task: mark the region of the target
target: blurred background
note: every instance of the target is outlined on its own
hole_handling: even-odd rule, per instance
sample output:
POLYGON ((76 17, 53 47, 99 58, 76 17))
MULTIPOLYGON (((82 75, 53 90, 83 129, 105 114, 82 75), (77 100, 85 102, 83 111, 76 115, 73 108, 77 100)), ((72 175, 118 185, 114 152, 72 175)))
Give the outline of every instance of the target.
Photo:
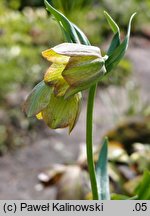
MULTIPOLYGON (((87 91, 83 95, 83 101, 81 114, 78 123, 69 137, 67 130, 50 130, 44 123, 33 118, 28 120, 21 108, 24 100, 34 86, 41 80, 46 69, 49 65, 41 56, 42 51, 58 44, 64 42, 60 29, 54 18, 46 12, 44 5, 43 0, 0 0, 0 199, 86 199, 90 198, 90 193, 85 152, 85 123, 87 91)), ((109 171, 111 192, 122 194, 126 196, 134 196, 137 186, 141 180, 144 169, 150 170, 150 87, 149 83, 150 77, 150 0, 130 0, 126 1, 116 0, 52 0, 53 5, 84 31, 92 44, 100 47, 104 55, 112 38, 112 34, 103 14, 104 9, 110 13, 119 26, 122 31, 122 39, 126 33, 128 21, 132 13, 138 12, 133 22, 129 48, 125 57, 114 71, 99 84, 95 102, 94 127, 95 161, 96 162, 102 139, 106 134, 110 139, 109 148, 109 171)))

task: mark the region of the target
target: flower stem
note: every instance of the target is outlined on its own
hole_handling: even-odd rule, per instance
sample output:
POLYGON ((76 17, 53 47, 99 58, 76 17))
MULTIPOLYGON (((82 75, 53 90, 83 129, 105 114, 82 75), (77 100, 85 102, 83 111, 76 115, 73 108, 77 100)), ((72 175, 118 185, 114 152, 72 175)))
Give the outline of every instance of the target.
POLYGON ((89 91, 87 107, 87 111, 86 128, 86 142, 87 160, 89 173, 90 177, 92 193, 93 197, 93 200, 98 200, 98 193, 96 177, 95 170, 93 155, 93 145, 92 141, 93 135, 93 110, 95 94, 97 86, 98 85, 95 85, 91 87, 89 91))

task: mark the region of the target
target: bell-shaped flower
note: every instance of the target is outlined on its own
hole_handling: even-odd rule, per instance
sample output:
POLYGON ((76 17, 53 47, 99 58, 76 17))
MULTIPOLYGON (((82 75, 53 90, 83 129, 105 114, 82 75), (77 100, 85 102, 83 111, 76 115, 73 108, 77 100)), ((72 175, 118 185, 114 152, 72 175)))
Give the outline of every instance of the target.
POLYGON ((68 43, 64 43, 42 52, 43 57, 52 63, 48 70, 46 72, 44 78, 45 83, 50 86, 54 87, 54 94, 57 96, 65 96, 65 98, 69 97, 74 94, 88 88, 92 85, 99 81, 105 73, 106 71, 105 67, 105 63, 106 57, 102 57, 100 49, 98 47, 79 44, 68 43))
POLYGON ((67 99, 64 99, 64 97, 56 97, 53 92, 53 88, 50 87, 45 84, 43 80, 40 83, 36 85, 26 100, 23 108, 28 117, 36 116, 39 119, 43 119, 49 127, 53 129, 69 127, 69 131, 70 133, 73 128, 78 118, 80 112, 81 98, 81 93, 78 93, 67 99))

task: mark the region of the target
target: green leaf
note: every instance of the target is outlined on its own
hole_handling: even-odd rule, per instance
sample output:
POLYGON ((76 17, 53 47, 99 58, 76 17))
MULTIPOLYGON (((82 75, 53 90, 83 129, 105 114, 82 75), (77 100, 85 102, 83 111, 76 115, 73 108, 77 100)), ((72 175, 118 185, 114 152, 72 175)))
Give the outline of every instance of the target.
POLYGON ((107 21, 115 35, 118 31, 119 35, 120 35, 120 30, 117 24, 112 18, 105 10, 104 13, 104 14, 107 20, 107 21))
POLYGON ((108 138, 105 137, 99 156, 98 161, 96 167, 96 175, 98 190, 99 196, 99 200, 110 200, 109 182, 109 178, 107 168, 108 163, 107 159, 108 145, 108 138))
POLYGON ((118 194, 115 193, 111 194, 111 200, 128 200, 130 198, 127 196, 122 194, 118 194))
POLYGON ((106 64, 105 62, 107 73, 108 73, 118 64, 123 57, 127 49, 129 41, 130 34, 131 28, 131 24, 132 20, 136 13, 134 13, 131 17, 129 21, 127 34, 123 42, 114 50, 106 61, 106 64))
POLYGON ((127 46, 128 41, 126 37, 125 39, 122 43, 122 44, 119 45, 108 58, 105 63, 106 67, 106 70, 108 74, 120 61, 123 57, 125 53, 127 46))
POLYGON ((137 193, 138 199, 139 200, 150 200, 150 171, 146 170, 145 170, 142 180, 138 186, 137 187, 135 191, 136 195, 137 193))
POLYGON ((55 17, 59 24, 64 35, 67 42, 78 43, 84 44, 86 45, 90 45, 90 44, 87 38, 83 32, 74 24, 69 21, 63 14, 58 11, 53 7, 49 4, 47 0, 44 0, 47 10, 55 17))
POLYGON ((112 18, 105 10, 104 13, 104 14, 108 22, 108 24, 109 24, 111 28, 114 33, 114 35, 109 48, 107 52, 107 55, 110 56, 113 52, 120 44, 120 30, 117 24, 112 18))
POLYGON ((88 45, 90 45, 90 43, 86 36, 85 35, 81 30, 81 29, 74 24, 72 22, 73 27, 74 25, 74 29, 75 29, 81 44, 88 45))
POLYGON ((118 32, 114 35, 109 48, 107 52, 107 54, 109 57, 120 44, 119 32, 118 34, 118 32))
POLYGON ((46 4, 46 9, 55 17, 59 24, 68 42, 79 43, 80 43, 78 36, 73 26, 69 20, 61 13, 54 8, 49 4, 47 0, 44 0, 45 6, 46 4))
POLYGON ((131 197, 121 194, 118 194, 114 193, 112 194, 111 195, 111 200, 135 200, 139 197, 135 196, 131 197))
POLYGON ((35 116, 37 114, 45 108, 49 103, 52 91, 52 88, 51 88, 44 83, 44 81, 42 81, 36 85, 30 94, 27 98, 24 104, 23 109, 29 118, 30 117, 35 116))

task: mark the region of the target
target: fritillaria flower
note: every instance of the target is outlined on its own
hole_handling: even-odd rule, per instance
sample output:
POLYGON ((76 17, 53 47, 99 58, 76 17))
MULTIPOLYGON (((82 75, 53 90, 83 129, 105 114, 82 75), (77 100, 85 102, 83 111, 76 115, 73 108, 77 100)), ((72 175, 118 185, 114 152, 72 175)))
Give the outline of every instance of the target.
POLYGON ((64 43, 42 52, 43 57, 52 63, 51 65, 45 74, 44 79, 45 83, 50 86, 54 87, 54 94, 57 96, 65 96, 65 98, 69 97, 73 95, 78 92, 88 88, 92 85, 99 81, 105 73, 106 71, 104 63, 105 63, 106 58, 101 56, 101 52, 99 48, 94 46, 90 46, 78 44, 68 43, 64 43))
POLYGON ((69 127, 69 133, 73 128, 78 118, 80 112, 81 96, 81 91, 88 88, 92 85, 99 81, 106 72, 105 67, 105 59, 101 55, 99 47, 68 43, 64 43, 42 52, 43 57, 52 63, 46 72, 44 76, 44 81, 42 81, 37 85, 35 87, 27 98, 24 106, 24 110, 29 118, 36 115, 37 119, 43 119, 49 127, 53 129, 60 128, 69 127))
POLYGON ((24 104, 23 108, 29 118, 30 117, 35 116, 39 119, 43 119, 48 126, 53 129, 69 127, 69 132, 71 132, 78 118, 80 112, 81 102, 81 94, 80 92, 67 99, 64 99, 64 97, 56 97, 53 92, 53 88, 50 87, 45 84, 42 80, 39 84, 37 84, 27 98, 24 104))

